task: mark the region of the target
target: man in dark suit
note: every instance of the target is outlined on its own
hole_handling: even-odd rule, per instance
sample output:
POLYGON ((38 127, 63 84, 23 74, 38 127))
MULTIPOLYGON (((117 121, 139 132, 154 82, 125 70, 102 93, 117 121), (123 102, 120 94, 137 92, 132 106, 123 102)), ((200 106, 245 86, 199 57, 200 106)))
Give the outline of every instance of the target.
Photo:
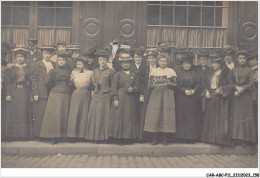
POLYGON ((27 60, 28 58, 28 61, 29 65, 34 66, 36 62, 40 61, 43 57, 41 53, 38 50, 38 40, 36 39, 29 39, 28 42, 29 54, 27 60))

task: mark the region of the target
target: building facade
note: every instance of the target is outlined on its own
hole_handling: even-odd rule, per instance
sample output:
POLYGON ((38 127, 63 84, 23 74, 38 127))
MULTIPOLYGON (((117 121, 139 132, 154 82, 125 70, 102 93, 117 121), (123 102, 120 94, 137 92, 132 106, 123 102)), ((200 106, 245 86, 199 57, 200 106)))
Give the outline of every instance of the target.
POLYGON ((221 48, 227 45, 232 45, 249 49, 257 49, 257 35, 258 29, 257 18, 258 2, 214 1, 144 1, 97 1, 93 2, 81 1, 38 1, 21 1, 14 2, 8 1, 1 2, 2 16, 2 22, 1 31, 2 42, 6 42, 10 44, 22 44, 26 45, 29 38, 37 38, 39 46, 48 44, 55 45, 60 41, 64 41, 68 43, 79 43, 82 48, 89 48, 95 46, 100 49, 105 43, 111 42, 115 39, 119 39, 120 43, 127 42, 134 46, 156 47, 159 41, 172 41, 174 46, 187 46, 193 48, 221 48))

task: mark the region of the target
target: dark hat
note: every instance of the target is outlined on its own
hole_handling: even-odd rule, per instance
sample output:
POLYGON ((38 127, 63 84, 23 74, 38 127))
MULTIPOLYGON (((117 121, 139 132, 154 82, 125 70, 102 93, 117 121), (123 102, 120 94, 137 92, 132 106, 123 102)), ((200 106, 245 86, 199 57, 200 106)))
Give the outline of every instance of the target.
POLYGON ((67 50, 71 50, 75 51, 80 50, 80 46, 77 44, 72 44, 70 45, 66 45, 66 48, 67 50))
POLYGON ((45 50, 48 51, 52 52, 56 49, 55 46, 50 45, 47 45, 39 47, 40 50, 43 51, 45 50))
POLYGON ((207 49, 199 49, 198 56, 199 57, 204 57, 208 58, 209 57, 210 51, 207 49))
POLYGON ((6 42, 2 42, 1 45, 1 53, 5 55, 11 50, 11 46, 6 42))
POLYGON ((96 57, 101 56, 107 57, 107 59, 110 55, 111 54, 107 51, 109 50, 97 50, 94 54, 96 57))
POLYGON ((92 48, 87 49, 89 50, 83 50, 81 53, 82 56, 94 56, 94 54, 96 51, 96 47, 92 47, 92 48))
POLYGON ((249 51, 251 52, 248 52, 248 60, 255 59, 253 58, 258 58, 258 53, 253 51, 249 51))
POLYGON ((141 48, 137 48, 133 49, 133 54, 137 54, 143 56, 145 51, 144 47, 139 47, 141 48))
POLYGON ((152 55, 156 57, 158 56, 158 52, 157 48, 147 48, 146 51, 145 56, 149 57, 147 56, 152 55))
POLYGON ((228 45, 224 47, 223 51, 223 55, 226 56, 234 56, 237 50, 237 48, 233 46, 228 45))
POLYGON ((217 53, 213 52, 215 53, 212 53, 210 54, 210 58, 211 62, 219 62, 219 63, 223 61, 223 58, 221 54, 217 53))
POLYGON ((64 51, 60 51, 57 53, 57 57, 61 57, 66 59, 66 58, 70 56, 68 52, 64 51))
POLYGON ((29 38, 31 39, 28 39, 28 46, 32 46, 37 45, 38 41, 38 39, 33 38, 29 38))
POLYGON ((174 47, 173 50, 175 53, 185 53, 190 52, 190 49, 186 46, 176 46, 178 47, 174 47))
POLYGON ((74 59, 75 63, 79 61, 83 63, 85 66, 86 64, 87 60, 86 62, 82 57, 77 57, 75 58, 74 59))
POLYGON ((22 54, 26 56, 27 56, 29 52, 26 47, 25 45, 15 45, 14 49, 12 50, 16 56, 18 54, 22 54))
POLYGON ((118 60, 122 62, 125 61, 131 61, 132 59, 130 55, 131 54, 126 54, 128 53, 124 54, 121 54, 118 59, 118 60))
POLYGON ((190 53, 184 53, 181 57, 181 62, 183 63, 184 62, 188 62, 192 63, 194 58, 194 54, 190 53))
POLYGON ((240 55, 245 55, 247 57, 248 56, 248 52, 246 50, 240 49, 242 50, 238 50, 236 53, 236 57, 238 57, 240 55))
POLYGON ((57 46, 62 45, 66 45, 68 44, 64 41, 59 41, 58 43, 57 41, 57 46))
POLYGON ((163 52, 165 51, 169 53, 170 51, 171 53, 172 41, 165 41, 163 42, 159 42, 158 45, 158 51, 163 52))

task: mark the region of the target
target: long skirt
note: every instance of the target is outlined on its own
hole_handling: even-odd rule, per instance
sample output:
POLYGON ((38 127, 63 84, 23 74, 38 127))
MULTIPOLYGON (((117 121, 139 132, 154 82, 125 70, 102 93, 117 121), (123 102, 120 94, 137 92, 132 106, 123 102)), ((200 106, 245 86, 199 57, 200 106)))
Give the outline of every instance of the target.
POLYGON ((33 101, 33 107, 32 105, 33 111, 33 132, 35 137, 39 137, 42 126, 42 124, 43 120, 46 107, 47 103, 47 99, 42 99, 40 98, 37 102, 33 101))
POLYGON ((139 130, 138 125, 135 101, 135 97, 134 94, 122 92, 119 88, 118 94, 119 106, 120 107, 116 108, 112 104, 111 114, 110 131, 109 136, 118 139, 134 139, 138 138, 139 134, 139 130))
POLYGON ((176 135, 175 133, 176 138, 183 139, 195 140, 200 138, 201 130, 201 111, 199 98, 200 97, 195 94, 190 96, 188 96, 183 93, 178 92, 176 95, 176 115, 177 121, 176 119, 177 130, 176 135))
POLYGON ((89 108, 91 100, 91 94, 89 90, 87 89, 75 89, 73 93, 71 99, 70 105, 69 116, 67 132, 67 136, 70 137, 77 137, 84 138, 87 127, 88 116, 89 108))
POLYGON ((111 94, 109 91, 108 93, 96 92, 93 97, 90 105, 88 117, 87 128, 85 135, 85 138, 91 140, 108 140, 109 138, 109 127, 111 112, 111 94))
POLYGON ((139 140, 144 140, 142 139, 146 138, 146 134, 144 132, 145 116, 146 116, 147 108, 149 101, 150 96, 151 94, 151 90, 146 90, 144 96, 144 103, 142 104, 141 111, 140 125, 139 132, 139 140))
POLYGON ((231 106, 231 111, 232 131, 232 139, 235 140, 241 140, 250 142, 254 143, 257 142, 256 125, 254 117, 253 104, 253 102, 251 96, 249 92, 246 92, 237 97, 233 96, 231 106))
POLYGON ((65 138, 67 134, 68 119, 69 111, 70 98, 70 94, 66 93, 59 93, 53 92, 51 91, 49 95, 49 96, 45 112, 41 130, 40 135, 40 137, 51 138, 65 138))
POLYGON ((176 132, 175 104, 174 91, 166 87, 157 87, 152 91, 147 108, 147 110, 145 120, 144 131, 149 132, 157 132, 172 133, 176 132))
POLYGON ((19 138, 28 139, 32 138, 32 121, 31 110, 29 90, 26 86, 22 88, 15 88, 12 93, 12 101, 8 104, 6 109, 7 109, 5 125, 5 134, 4 134, 6 138, 19 138))
POLYGON ((203 129, 201 140, 208 143, 214 143, 224 145, 229 145, 230 143, 230 128, 229 130, 230 125, 230 121, 228 113, 229 109, 229 107, 228 109, 229 103, 228 98, 224 98, 220 95, 212 95, 211 99, 207 99, 206 104, 203 129))

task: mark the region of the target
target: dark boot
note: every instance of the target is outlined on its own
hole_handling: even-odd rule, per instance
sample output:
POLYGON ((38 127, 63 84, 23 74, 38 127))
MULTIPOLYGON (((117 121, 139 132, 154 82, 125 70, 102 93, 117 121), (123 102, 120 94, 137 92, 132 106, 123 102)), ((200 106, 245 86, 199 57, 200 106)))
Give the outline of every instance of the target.
POLYGON ((53 138, 51 142, 52 146, 53 145, 57 143, 56 139, 53 138))
POLYGON ((157 133, 154 133, 153 138, 153 142, 151 144, 152 146, 157 145, 158 141, 157 140, 157 133))
POLYGON ((168 144, 166 137, 166 133, 164 133, 163 136, 163 140, 162 144, 165 146, 169 145, 168 144))

